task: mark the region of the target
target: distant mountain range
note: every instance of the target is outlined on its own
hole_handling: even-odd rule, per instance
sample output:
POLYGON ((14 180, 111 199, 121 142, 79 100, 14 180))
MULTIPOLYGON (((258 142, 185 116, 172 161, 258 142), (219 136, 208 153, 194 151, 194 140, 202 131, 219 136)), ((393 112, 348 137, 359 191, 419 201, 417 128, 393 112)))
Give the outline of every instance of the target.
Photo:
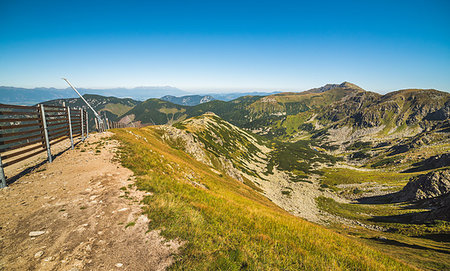
MULTIPOLYGON (((261 96, 274 94, 280 92, 273 92, 269 93, 263 92, 247 92, 217 93, 198 95, 194 95, 190 92, 173 87, 167 86, 152 86, 148 87, 124 88, 95 89, 77 88, 81 94, 90 94, 106 96, 113 96, 119 98, 131 98, 135 100, 143 101, 152 98, 166 97, 170 101, 177 104, 194 106, 201 103, 202 99, 204 98, 203 102, 215 99, 219 100, 228 101, 244 96, 250 95, 255 96, 261 96)), ((32 105, 46 101, 51 100, 77 97, 76 93, 70 88, 61 89, 53 88, 21 88, 5 86, 0 86, 0 103, 9 104, 28 105, 32 105)))
MULTIPOLYGON (((48 88, 35 88, 31 89, 25 88, 18 88, 14 87, 0 86, 0 103, 27 105, 31 105, 50 100, 68 98, 74 98, 78 97, 72 89, 68 88, 64 89, 48 88)), ((138 87, 129 89, 125 88, 97 89, 93 89, 77 88, 81 94, 93 94, 105 96, 112 96, 120 98, 131 98, 137 100, 145 100, 149 98, 158 98, 167 95, 174 95, 179 96, 188 94, 188 92, 169 86, 163 86, 161 87, 138 87)))
POLYGON ((161 97, 161 101, 162 100, 171 102, 175 104, 190 106, 194 106, 200 104, 214 100, 215 100, 212 96, 208 95, 200 96, 202 95, 189 95, 180 97, 176 97, 171 95, 168 95, 161 97))

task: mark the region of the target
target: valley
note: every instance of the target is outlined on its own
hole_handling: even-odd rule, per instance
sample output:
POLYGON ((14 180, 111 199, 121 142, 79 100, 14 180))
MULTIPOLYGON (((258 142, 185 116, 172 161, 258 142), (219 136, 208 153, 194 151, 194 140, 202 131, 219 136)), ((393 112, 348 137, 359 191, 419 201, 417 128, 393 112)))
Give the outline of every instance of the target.
MULTIPOLYGON (((184 242, 179 253, 174 256, 172 270, 190 266, 194 269, 249 270, 349 269, 356 270, 444 270, 450 268, 450 225, 449 210, 450 180, 450 93, 433 90, 401 90, 382 95, 368 91, 345 81, 341 84, 332 84, 302 92, 279 93, 266 96, 245 96, 229 101, 212 100, 193 105, 174 104, 175 97, 139 101, 94 95, 85 95, 94 108, 111 119, 136 128, 112 129, 112 138, 120 143, 116 155, 122 165, 133 172, 135 180, 133 187, 149 194, 143 198, 143 212, 149 219, 149 230, 158 230, 164 239, 184 242)), ((46 102, 52 104, 81 105, 80 99, 62 99, 46 102)), ((89 125, 94 128, 92 116, 89 125)))

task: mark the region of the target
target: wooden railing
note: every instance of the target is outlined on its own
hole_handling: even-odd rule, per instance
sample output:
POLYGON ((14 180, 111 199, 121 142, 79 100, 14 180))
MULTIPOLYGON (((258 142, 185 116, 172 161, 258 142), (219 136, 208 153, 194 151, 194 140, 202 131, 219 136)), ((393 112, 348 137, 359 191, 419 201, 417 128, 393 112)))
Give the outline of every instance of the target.
POLYGON ((3 168, 7 167, 47 151, 47 156, 48 162, 52 162, 51 145, 55 144, 64 140, 69 139, 73 150, 74 144, 74 139, 78 137, 80 141, 84 141, 88 136, 88 115, 87 111, 81 108, 77 109, 61 106, 40 105, 36 106, 24 106, 0 104, 0 187, 6 187, 6 179, 3 168))

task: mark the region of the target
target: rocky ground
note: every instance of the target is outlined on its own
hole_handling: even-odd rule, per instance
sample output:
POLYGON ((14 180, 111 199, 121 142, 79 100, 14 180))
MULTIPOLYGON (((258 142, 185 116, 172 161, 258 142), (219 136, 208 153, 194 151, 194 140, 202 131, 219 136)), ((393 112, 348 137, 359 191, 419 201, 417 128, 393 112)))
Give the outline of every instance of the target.
MULTIPOLYGON (((255 174, 250 175, 236 167, 230 160, 220 156, 216 158, 220 163, 221 170, 231 177, 242 182, 244 178, 254 183, 257 187, 261 189, 261 193, 282 208, 294 215, 298 216, 315 223, 324 224, 328 224, 330 220, 335 220, 335 217, 319 209, 315 200, 317 197, 322 196, 332 198, 339 202, 348 202, 329 191, 319 189, 319 176, 311 175, 309 179, 302 182, 295 182, 291 181, 287 173, 279 170, 275 166, 271 174, 266 174, 268 160, 268 156, 272 149, 257 143, 255 139, 250 136, 246 136, 248 140, 257 147, 259 151, 252 155, 250 159, 242 159, 236 162, 255 174)), ((182 148, 195 159, 212 167, 213 165, 204 146, 199 140, 195 140, 193 134, 171 126, 165 125, 158 128, 165 133, 161 136, 166 142, 173 145, 176 142, 183 141, 182 148)), ((195 123, 194 127, 205 127, 209 119, 194 119, 190 121, 195 123)))
MULTIPOLYGON (((181 242, 164 240, 157 231, 148 232, 148 218, 142 215, 140 200, 146 195, 134 189, 132 172, 120 166, 113 158, 118 143, 112 140, 103 140, 112 134, 93 134, 77 149, 64 152, 50 164, 46 163, 16 181, 4 189, 0 189, 0 201, 2 205, 0 209, 0 270, 163 270, 172 263, 172 256, 180 248, 181 242)), ((13 170, 22 169, 18 167, 13 170)))

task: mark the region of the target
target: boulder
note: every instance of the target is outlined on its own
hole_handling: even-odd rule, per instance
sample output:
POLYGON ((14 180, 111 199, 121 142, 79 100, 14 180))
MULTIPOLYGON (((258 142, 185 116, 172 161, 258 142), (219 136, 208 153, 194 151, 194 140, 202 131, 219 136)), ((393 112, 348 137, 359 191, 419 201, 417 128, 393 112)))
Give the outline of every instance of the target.
POLYGON ((401 201, 415 201, 434 198, 445 195, 450 192, 450 170, 441 170, 430 172, 426 174, 419 175, 411 178, 408 183, 398 194, 401 201))

